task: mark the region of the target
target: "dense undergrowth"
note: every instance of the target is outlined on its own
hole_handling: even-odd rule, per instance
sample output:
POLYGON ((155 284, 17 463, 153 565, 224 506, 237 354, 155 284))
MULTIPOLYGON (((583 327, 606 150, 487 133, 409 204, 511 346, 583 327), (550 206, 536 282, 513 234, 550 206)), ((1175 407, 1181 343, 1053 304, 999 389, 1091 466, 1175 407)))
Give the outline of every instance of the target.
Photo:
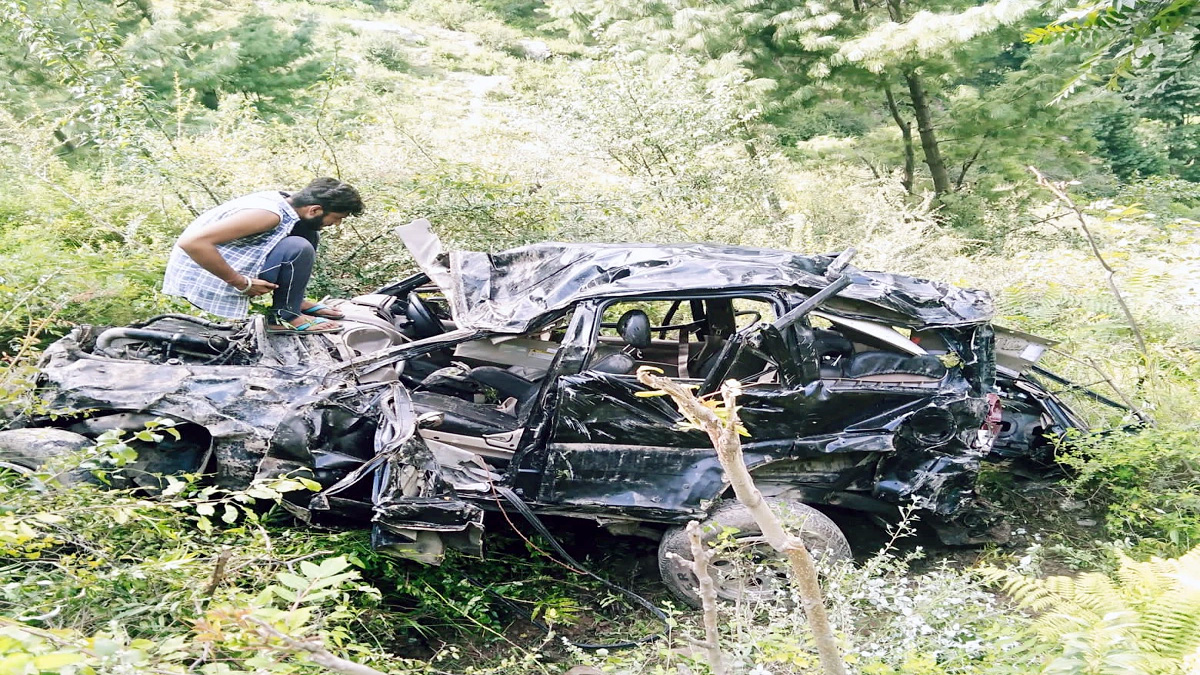
MULTIPOLYGON (((1013 512, 1019 546, 984 554, 993 566, 1032 578, 1062 570, 1098 572, 1065 595, 997 595, 994 579, 940 551, 930 561, 905 544, 829 573, 826 591, 852 667, 860 673, 1179 673, 1194 664, 1196 558, 1182 556, 1199 544, 1200 314, 1196 184, 1180 178, 1116 176, 1088 163, 1085 184, 1070 186, 1145 340, 1142 352, 1073 213, 1028 185, 934 199, 904 191, 879 157, 857 163, 835 136, 810 134, 794 145, 745 99, 744 79, 711 80, 711 66, 683 53, 649 59, 629 48, 569 42, 562 33, 536 34, 553 58, 531 58, 525 41, 540 22, 520 3, 427 2, 258 2, 280 21, 309 17, 326 69, 294 88, 285 116, 253 82, 214 101, 180 81, 158 80, 159 91, 103 89, 105 57, 122 58, 100 39, 90 53, 57 55, 96 69, 98 83, 74 83, 78 99, 97 110, 65 144, 60 116, 11 108, 0 114, 0 413, 30 405, 30 379, 40 346, 77 324, 117 325, 184 306, 156 292, 170 245, 195 212, 255 188, 299 186, 315 175, 340 175, 367 196, 368 212, 324 237, 316 294, 363 293, 414 269, 391 229, 424 216, 451 247, 492 250, 548 239, 603 241, 714 241, 816 252, 858 247, 857 265, 988 289, 996 296, 999 323, 1061 341, 1049 365, 1082 383, 1108 380, 1158 423, 1155 428, 1073 440, 1061 450, 1068 477, 1036 492, 1007 475, 988 486, 1013 512), (1169 646, 1142 638, 1143 610, 1163 594, 1181 597, 1169 646), (1131 581, 1151 554, 1176 559, 1173 577, 1146 575, 1144 598, 1131 581), (1113 610, 1078 615, 1070 627, 1041 620, 1076 605, 1113 610), (1037 597, 1027 612, 1015 601, 1037 597)), ((313 639, 342 656, 390 673, 559 672, 580 663, 628 673, 705 672, 701 656, 687 641, 702 634, 689 612, 675 612, 670 637, 634 650, 582 651, 562 643, 561 636, 592 642, 652 634, 653 621, 589 582, 573 577, 519 539, 499 539, 486 563, 461 558, 434 570, 376 556, 361 532, 327 532, 298 527, 274 503, 298 483, 211 494, 188 482, 167 500, 3 476, 0 487, 0 673, 321 672, 291 639, 313 639), (521 606, 554 630, 548 637, 512 609, 521 606), (469 576, 508 600, 484 593, 469 576)), ((728 608, 723 636, 738 673, 810 673, 818 668, 797 605, 783 597, 777 604, 728 608)), ((637 585, 655 572, 617 567, 637 585)), ((1120 426, 1130 419, 1096 413, 1100 427, 1120 426)), ((591 562, 605 570, 619 557, 596 552, 591 562)))

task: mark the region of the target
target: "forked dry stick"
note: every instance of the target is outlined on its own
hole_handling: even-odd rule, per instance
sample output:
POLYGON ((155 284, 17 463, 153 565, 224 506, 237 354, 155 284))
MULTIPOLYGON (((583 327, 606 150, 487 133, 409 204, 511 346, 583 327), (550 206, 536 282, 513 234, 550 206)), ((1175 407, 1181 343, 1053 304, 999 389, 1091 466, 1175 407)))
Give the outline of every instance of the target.
POLYGON ((712 675, 724 675, 727 671, 724 661, 724 656, 720 646, 718 623, 717 596, 714 583, 708 568, 712 555, 703 544, 700 525, 697 521, 690 521, 686 528, 692 554, 691 567, 698 581, 698 595, 702 604, 703 621, 705 630, 705 641, 701 645, 707 652, 709 665, 712 675))
POLYGON ((1113 296, 1125 317, 1134 335, 1148 370, 1150 365, 1150 359, 1142 331, 1125 300, 1115 280, 1116 271, 1110 266, 1100 251, 1099 246, 1087 223, 1084 213, 1074 202, 1061 186, 1049 180, 1035 167, 1029 165, 1028 169, 1034 174, 1039 185, 1049 190, 1054 196, 1074 213, 1095 257, 1106 272, 1106 282, 1113 296))
POLYGON ((794 573, 793 578, 800 593, 802 605, 809 623, 823 668, 828 675, 846 675, 847 671, 826 612, 814 562, 802 540, 787 533, 755 485, 744 461, 738 432, 741 426, 737 413, 736 401, 741 385, 733 379, 722 385, 723 415, 697 398, 692 391, 665 377, 654 374, 653 369, 643 368, 636 374, 640 382, 670 396, 686 419, 708 435, 738 500, 750 511, 762 531, 764 538, 774 549, 787 557, 794 573))

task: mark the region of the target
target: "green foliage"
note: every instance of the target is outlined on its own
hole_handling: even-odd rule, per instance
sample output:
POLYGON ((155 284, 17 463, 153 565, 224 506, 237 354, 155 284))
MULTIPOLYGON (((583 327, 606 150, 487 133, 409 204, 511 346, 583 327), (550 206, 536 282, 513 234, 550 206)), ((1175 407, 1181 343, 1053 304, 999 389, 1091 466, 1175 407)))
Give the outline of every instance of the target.
POLYGON ((293 28, 258 10, 250 0, 224 3, 202 0, 157 5, 149 0, 117 4, 87 0, 8 0, 0 7, 6 20, 0 30, 0 57, 10 61, 12 69, 24 72, 20 89, 4 93, 15 97, 10 109, 34 110, 59 121, 60 132, 86 141, 107 142, 115 130, 128 126, 131 117, 153 124, 164 134, 163 121, 154 118, 160 111, 178 106, 177 94, 194 92, 205 106, 214 110, 223 94, 247 95, 260 110, 278 112, 297 103, 306 88, 324 78, 331 59, 317 47, 317 21, 303 20, 293 28))
POLYGON ((544 0, 479 0, 479 4, 493 12, 506 23, 530 32, 537 30, 546 22, 545 5, 544 0))
MULTIPOLYGON (((1111 377, 1160 420, 1192 423, 1200 406, 1195 250, 1198 214, 1195 67, 1182 29, 1120 94, 1084 89, 1053 107, 1046 105, 1097 43, 1084 39, 1017 45, 1027 3, 901 2, 901 21, 891 21, 883 4, 708 3, 554 2, 549 7, 581 42, 552 38, 554 57, 542 63, 519 58, 519 41, 544 20, 538 2, 402 0, 108 2, 65 0, 0 1, 0 62, 10 76, 0 108, 0 423, 25 402, 39 345, 81 322, 108 326, 186 307, 155 292, 168 249, 195 212, 254 189, 292 189, 317 175, 339 175, 361 188, 369 211, 324 235, 313 295, 362 293, 414 270, 392 228, 428 216, 449 247, 492 250, 549 239, 608 241, 717 241, 821 252, 857 246, 861 265, 992 290, 1002 323, 1059 338, 1068 352, 1098 360, 1111 377), (1078 179, 1080 194, 1112 197, 1087 208, 1101 246, 1148 337, 1149 364, 1136 351, 1077 224, 1060 217, 1027 184, 1029 163, 1059 177, 1078 179), (915 121, 905 70, 919 74, 955 192, 934 203, 921 195, 927 178, 914 123, 915 195, 900 187, 905 146, 882 89, 891 88, 902 120, 915 121), (382 23, 358 34, 341 23, 349 16, 382 23), (387 30, 392 21, 421 33, 411 42, 387 30)), ((318 672, 257 622, 390 672, 554 672, 566 669, 527 645, 545 639, 515 619, 508 605, 464 579, 467 575, 564 632, 588 641, 650 632, 617 598, 565 574, 522 540, 492 537, 488 561, 452 557, 441 570, 380 557, 364 532, 331 533, 299 528, 274 505, 303 481, 225 492, 191 476, 166 477, 160 502, 134 493, 60 489, 44 478, 0 485, 0 615, 0 652, 25 670, 81 659, 96 671, 318 672), (418 651, 430 664, 395 659, 418 651)), ((915 572, 899 559, 833 575, 827 589, 856 668, 866 673, 1032 672, 1045 655, 1014 650, 1010 639, 1026 621, 951 566, 915 572)), ((1197 543, 1193 431, 1151 431, 1079 441, 1077 495, 1105 509, 1110 537, 1136 540, 1143 550, 1178 551, 1197 543)), ((729 608, 722 624, 739 669, 813 673, 816 665, 798 607, 784 598, 770 607, 729 608)), ((673 640, 630 652, 566 654, 614 672, 674 672, 681 662, 699 673, 705 666, 678 653, 682 637, 700 635, 688 614, 676 614, 673 640)), ((114 483, 142 439, 107 437, 86 461, 114 483)), ((1074 641, 1125 639, 1119 623, 1081 628, 1074 641)), ((1052 356, 1052 367, 1086 383, 1097 379, 1083 364, 1052 356)))
POLYGON ((614 231, 630 232, 644 240, 703 240, 750 241, 779 218, 774 170, 780 157, 768 153, 750 125, 757 113, 742 111, 737 85, 707 82, 694 59, 662 58, 650 68, 618 51, 608 60, 588 63, 577 70, 578 80, 559 83, 549 101, 556 116, 598 152, 611 159, 630 180, 633 191, 626 189, 606 198, 592 229, 577 228, 574 238, 612 238, 614 231))
POLYGON ((1200 593, 1196 584, 1200 577, 1200 548, 1175 559, 1137 562, 1123 555, 1115 574, 1088 573, 1073 577, 1031 578, 1009 570, 993 570, 986 576, 1022 606, 1038 614, 1030 629, 1033 643, 1049 646, 1028 650, 1042 661, 1040 672, 1070 675, 1153 675, 1192 672, 1200 639, 1200 593))
POLYGON ((1132 539, 1147 549, 1168 552, 1178 552, 1194 548, 1200 541, 1200 498, 1194 488, 1200 480, 1200 433, 1194 429, 1168 428, 1144 429, 1136 433, 1086 437, 1072 437, 1059 458, 1076 472, 1073 482, 1075 493, 1091 500, 1106 511, 1106 521, 1111 537, 1132 539))
POLYGON ((1137 118, 1129 107, 1117 107, 1098 116, 1094 124, 1094 134, 1099 144, 1099 152, 1108 162, 1114 174, 1124 181, 1159 174, 1165 169, 1166 157, 1156 148, 1151 148, 1138 136, 1136 128, 1137 118))
POLYGON ((1162 176, 1156 176, 1124 185, 1113 198, 1116 203, 1135 204, 1148 213, 1164 228, 1186 228, 1188 221, 1200 222, 1200 183, 1162 176))
POLYGON ((139 77, 162 100, 171 101, 178 88, 194 93, 206 108, 216 109, 223 95, 240 94, 248 97, 260 111, 283 114, 312 95, 307 88, 323 80, 332 65, 331 55, 319 47, 321 25, 313 18, 301 20, 294 27, 285 25, 275 17, 265 14, 252 3, 222 7, 205 2, 197 2, 147 19, 148 24, 142 32, 127 38, 122 46, 122 56, 138 66, 139 77))
MULTIPOLYGON (((281 516, 277 506, 286 493, 320 487, 304 478, 260 482, 241 492, 203 485, 202 476, 188 475, 166 477, 167 487, 155 502, 128 492, 101 491, 90 485, 62 488, 46 478, 57 472, 106 458, 115 473, 130 461, 129 446, 114 436, 102 439, 94 451, 62 461, 30 477, 8 473, 0 477, 0 564, 0 667, 25 674, 24 663, 52 672, 75 663, 77 672, 185 672, 190 666, 206 673, 310 672, 306 657, 284 638, 316 641, 334 651, 368 661, 389 656, 355 640, 379 598, 378 590, 361 582, 355 560, 321 549, 330 542, 275 528, 281 516)), ((155 421, 133 436, 149 444, 172 431, 170 421, 155 421)))
MULTIPOLYGON (((1038 156, 1060 157, 1060 139, 1079 130, 1078 120, 1044 111, 1027 81, 1003 87, 1006 75, 1022 66, 1024 51, 1011 48, 1018 38, 1017 28, 1038 5, 1032 2, 961 3, 797 4, 785 2, 663 5, 561 0, 548 4, 560 27, 574 29, 581 39, 585 31, 602 41, 639 47, 632 54, 689 52, 701 59, 701 72, 715 81, 737 83, 747 107, 761 108, 780 127, 781 139, 803 141, 829 132, 866 139, 846 144, 839 157, 845 161, 865 161, 878 177, 904 167, 901 179, 911 193, 924 188, 913 181, 922 154, 939 198, 949 193, 972 189, 975 174, 993 182, 977 194, 991 199, 995 182, 1010 181, 1038 156), (1011 163, 1018 168, 993 179, 986 169, 1011 163), (834 122, 821 109, 836 110, 838 105, 853 109, 834 122), (1030 138, 1049 140, 1049 148, 1030 138), (868 136, 865 126, 878 131, 868 136), (902 126, 910 135, 897 133, 902 126)), ((1056 86, 1062 70, 1053 73, 1056 86)))
POLYGON ((1077 73, 1072 77, 1059 95, 1060 99, 1070 94, 1079 86, 1093 80, 1104 79, 1110 89, 1117 89, 1124 79, 1134 77, 1136 72, 1154 64, 1169 51, 1178 38, 1189 41, 1194 55, 1194 32, 1200 19, 1195 0, 1156 0, 1148 2, 1132 2, 1128 0, 1101 0, 1067 10, 1051 23, 1031 30, 1026 36, 1027 41, 1035 44, 1060 40, 1077 42, 1087 46, 1092 53, 1077 73))

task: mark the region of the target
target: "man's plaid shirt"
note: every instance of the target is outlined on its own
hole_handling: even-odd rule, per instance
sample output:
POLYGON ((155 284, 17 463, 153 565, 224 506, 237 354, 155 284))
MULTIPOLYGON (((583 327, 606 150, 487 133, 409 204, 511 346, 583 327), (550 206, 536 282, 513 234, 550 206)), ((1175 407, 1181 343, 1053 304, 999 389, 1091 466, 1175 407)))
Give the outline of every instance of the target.
MULTIPOLYGON (((256 209, 270 211, 280 216, 280 224, 273 230, 216 245, 217 250, 229 265, 239 273, 248 277, 256 277, 261 271, 266 256, 279 242, 290 234, 300 217, 286 200, 288 194, 276 191, 265 191, 238 198, 204 212, 187 227, 183 234, 195 232, 222 220, 241 210, 256 209)), ((172 250, 167 266, 163 287, 163 293, 183 297, 201 309, 226 318, 242 318, 248 314, 249 299, 234 288, 201 267, 176 245, 172 250)))

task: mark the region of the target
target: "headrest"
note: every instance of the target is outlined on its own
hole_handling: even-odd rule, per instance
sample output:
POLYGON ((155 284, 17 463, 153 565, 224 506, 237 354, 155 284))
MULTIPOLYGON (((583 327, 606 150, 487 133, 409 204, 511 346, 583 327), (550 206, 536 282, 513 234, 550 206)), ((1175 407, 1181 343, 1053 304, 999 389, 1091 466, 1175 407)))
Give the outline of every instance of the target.
POLYGON ((617 323, 617 331, 627 344, 639 349, 647 348, 651 345, 650 321, 648 316, 643 310, 632 309, 625 312, 619 319, 617 323))

